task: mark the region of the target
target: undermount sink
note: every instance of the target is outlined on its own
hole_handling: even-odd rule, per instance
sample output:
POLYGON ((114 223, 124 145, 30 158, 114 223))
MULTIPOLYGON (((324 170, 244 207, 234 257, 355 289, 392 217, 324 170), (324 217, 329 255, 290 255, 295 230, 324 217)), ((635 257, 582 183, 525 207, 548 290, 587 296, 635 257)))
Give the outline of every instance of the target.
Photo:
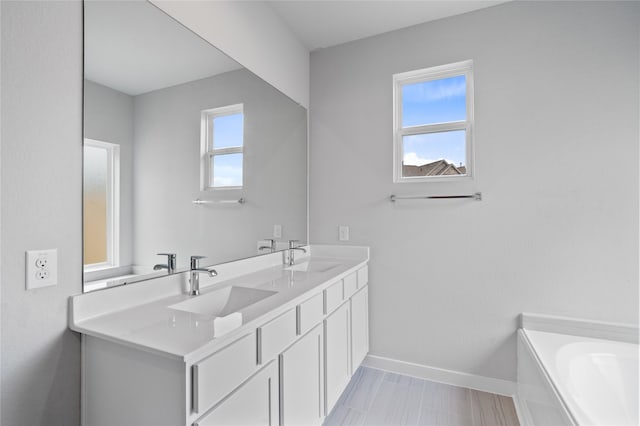
POLYGON ((207 293, 201 295, 179 303, 168 306, 172 309, 213 317, 224 317, 232 314, 246 307, 277 293, 278 292, 249 288, 230 286, 222 289, 207 293))
POLYGON ((285 270, 307 272, 314 272, 321 273, 326 272, 341 265, 337 262, 321 261, 308 261, 285 268, 285 270))

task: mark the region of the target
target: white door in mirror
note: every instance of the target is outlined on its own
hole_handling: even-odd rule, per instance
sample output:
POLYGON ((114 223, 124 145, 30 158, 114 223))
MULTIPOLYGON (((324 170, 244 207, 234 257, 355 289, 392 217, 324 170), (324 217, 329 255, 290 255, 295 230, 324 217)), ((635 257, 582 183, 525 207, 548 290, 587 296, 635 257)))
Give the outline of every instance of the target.
POLYGON ((57 283, 57 249, 49 249, 45 250, 32 250, 26 252, 26 290, 56 285, 57 283))

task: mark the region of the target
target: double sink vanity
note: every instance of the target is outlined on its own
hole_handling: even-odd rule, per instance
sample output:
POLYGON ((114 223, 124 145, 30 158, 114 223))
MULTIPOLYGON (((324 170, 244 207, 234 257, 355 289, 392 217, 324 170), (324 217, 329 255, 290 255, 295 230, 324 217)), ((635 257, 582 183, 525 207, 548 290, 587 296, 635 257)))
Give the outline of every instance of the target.
POLYGON ((294 266, 286 262, 287 251, 216 265, 217 277, 200 276, 200 296, 188 296, 189 272, 177 273, 129 285, 77 295, 70 299, 70 328, 82 334, 82 415, 84 425, 219 425, 240 424, 263 425, 297 425, 320 424, 329 413, 368 351, 368 247, 306 245, 306 253, 297 252, 294 266))
POLYGON ((368 351, 368 247, 307 246, 251 257, 266 252, 287 249, 284 240, 308 235, 308 139, 307 110, 205 40, 171 15, 172 2, 137 1, 133 2, 85 1, 83 9, 84 49, 84 161, 83 222, 84 294, 70 298, 70 328, 82 334, 82 424, 87 426, 144 425, 301 425, 322 423, 368 351), (196 255, 185 265, 188 252, 206 256, 212 265, 200 269, 196 255), (170 251, 167 264, 158 264, 158 251, 170 251), (262 240, 266 235, 280 241, 262 240))

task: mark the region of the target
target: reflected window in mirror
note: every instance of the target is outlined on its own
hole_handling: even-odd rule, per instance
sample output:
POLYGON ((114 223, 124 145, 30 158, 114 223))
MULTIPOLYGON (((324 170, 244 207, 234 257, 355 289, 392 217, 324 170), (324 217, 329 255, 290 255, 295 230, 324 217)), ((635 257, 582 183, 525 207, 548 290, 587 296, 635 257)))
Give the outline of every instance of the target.
POLYGON ((118 266, 119 230, 119 175, 120 147, 116 144, 89 139, 84 139, 83 193, 84 263, 85 272, 110 268, 118 266))
POLYGON ((202 121, 202 190, 231 189, 240 189, 243 185, 243 171, 244 121, 243 104, 238 104, 224 107, 204 110, 201 115, 202 121))

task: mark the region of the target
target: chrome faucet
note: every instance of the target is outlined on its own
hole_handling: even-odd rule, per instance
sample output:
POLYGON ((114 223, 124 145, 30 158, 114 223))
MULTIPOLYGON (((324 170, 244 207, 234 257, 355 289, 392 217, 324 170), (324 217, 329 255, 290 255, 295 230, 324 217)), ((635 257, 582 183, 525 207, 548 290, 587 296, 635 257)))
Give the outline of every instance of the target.
POLYGON ((298 240, 289 240, 289 266, 295 265, 294 264, 295 260, 294 255, 295 250, 300 250, 304 253, 306 253, 305 249, 301 247, 297 247, 296 244, 300 241, 298 240))
POLYGON ((189 296, 196 296, 200 294, 199 285, 199 273, 207 273, 211 277, 217 276, 217 272, 213 269, 199 268, 199 260, 204 258, 207 256, 190 256, 190 271, 191 275, 190 282, 190 287, 189 296))
POLYGON ((271 253, 274 253, 275 252, 276 244, 275 239, 265 239, 262 241, 268 241, 270 244, 267 246, 261 246, 257 249, 260 251, 267 249, 269 249, 271 253))
POLYGON ((176 266, 176 254, 174 253, 157 253, 157 255, 166 256, 167 256, 167 264, 158 264, 154 265, 153 270, 167 269, 168 273, 170 274, 175 272, 176 266))

